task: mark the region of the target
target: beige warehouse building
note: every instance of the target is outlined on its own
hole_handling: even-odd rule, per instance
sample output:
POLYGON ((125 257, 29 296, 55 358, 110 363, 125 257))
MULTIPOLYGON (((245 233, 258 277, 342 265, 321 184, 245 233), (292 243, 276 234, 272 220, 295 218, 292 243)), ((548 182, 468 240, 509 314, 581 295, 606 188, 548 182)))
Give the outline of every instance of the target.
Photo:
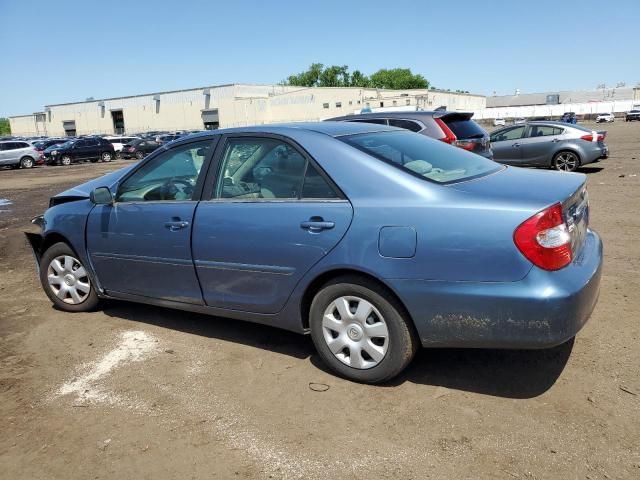
POLYGON ((328 88, 318 87, 310 88, 276 85, 231 84, 198 88, 62 104, 47 105, 42 112, 9 118, 13 135, 32 136, 38 135, 57 136, 68 136, 94 134, 132 134, 153 131, 197 130, 282 122, 317 121, 336 116, 359 112, 362 108, 381 109, 418 109, 431 110, 442 106, 453 111, 472 111, 486 108, 485 96, 424 89, 393 90, 347 87, 328 88))

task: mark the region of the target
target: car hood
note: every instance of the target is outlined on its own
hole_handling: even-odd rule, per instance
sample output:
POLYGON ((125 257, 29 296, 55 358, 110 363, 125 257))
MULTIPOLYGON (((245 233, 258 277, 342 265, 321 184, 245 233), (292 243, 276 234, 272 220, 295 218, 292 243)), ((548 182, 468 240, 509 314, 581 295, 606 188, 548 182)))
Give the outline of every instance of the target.
POLYGON ((53 198, 59 199, 62 198, 89 198, 90 194, 95 188, 106 186, 113 190, 113 188, 121 178, 122 178, 138 164, 133 164, 128 166, 77 186, 57 194, 53 198))
POLYGON ((499 204, 506 205, 515 209, 523 209, 534 212, 538 211, 557 202, 563 202, 581 187, 586 182, 586 175, 579 173, 571 173, 529 169, 508 166, 495 173, 476 179, 450 185, 452 189, 481 197, 483 201, 492 200, 499 204))

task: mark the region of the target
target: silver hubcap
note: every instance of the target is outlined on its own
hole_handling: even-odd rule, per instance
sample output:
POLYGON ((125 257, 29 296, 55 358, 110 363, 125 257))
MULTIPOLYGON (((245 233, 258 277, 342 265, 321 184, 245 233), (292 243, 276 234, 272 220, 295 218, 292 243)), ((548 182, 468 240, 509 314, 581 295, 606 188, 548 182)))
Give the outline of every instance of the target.
POLYGON ((64 157, 61 159, 61 163, 64 165, 68 165, 72 162, 71 161, 70 157, 64 157))
POLYGON ((90 282, 85 269, 76 258, 68 255, 63 255, 53 259, 49 265, 47 273, 48 284, 51 290, 58 298, 66 303, 73 305, 79 304, 86 300, 90 292, 90 282))
POLYGON ((389 343, 389 334, 385 320, 378 310, 368 301, 358 297, 350 296, 344 296, 338 298, 329 304, 324 313, 322 324, 323 328, 323 337, 328 347, 337 359, 348 366, 359 369, 368 369, 376 366, 383 360, 387 352, 389 343))
POLYGON ((23 160, 23 167, 26 168, 31 168, 33 164, 33 161, 30 159, 27 159, 23 160))
POLYGON ((563 153, 557 156, 556 161, 556 169, 566 171, 571 171, 575 169, 577 165, 578 161, 577 157, 573 154, 568 152, 567 153, 563 153))
POLYGON ((103 160, 106 161, 110 161, 111 159, 111 155, 107 153, 103 154, 103 160))

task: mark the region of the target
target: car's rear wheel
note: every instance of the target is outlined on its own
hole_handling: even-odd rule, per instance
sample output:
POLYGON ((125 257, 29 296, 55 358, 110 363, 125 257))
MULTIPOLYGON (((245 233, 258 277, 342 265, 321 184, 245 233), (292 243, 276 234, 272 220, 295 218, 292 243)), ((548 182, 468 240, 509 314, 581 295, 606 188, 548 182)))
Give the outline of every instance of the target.
POLYGON ((20 163, 20 167, 25 169, 32 168, 34 165, 34 160, 32 157, 26 156, 21 159, 20 163))
POLYGON ((117 152, 116 155, 116 159, 121 159, 122 157, 122 156, 121 152, 117 152))
POLYGON ((110 162, 112 159, 112 154, 109 152, 103 152, 101 156, 103 162, 110 162))
POLYGON ((72 161, 72 158, 68 155, 63 155, 60 159, 60 164, 64 166, 68 166, 71 165, 72 161))
POLYGON ((386 381, 398 375, 410 362, 418 348, 418 342, 411 323, 406 317, 403 309, 388 291, 372 281, 357 277, 341 277, 328 283, 317 293, 312 302, 309 316, 312 340, 321 358, 333 371, 346 378, 363 383, 378 383, 386 381))
POLYGON ((573 152, 567 151, 558 152, 554 157, 553 162, 553 168, 559 171, 572 172, 576 170, 579 167, 580 163, 579 157, 573 152))
POLYGON ((89 311, 95 309, 98 303, 97 295, 85 268, 71 248, 66 243, 60 242, 53 245, 45 251, 40 262, 40 279, 45 292, 55 306, 65 311, 74 312, 89 311))
POLYGON ((140 151, 139 151, 135 153, 135 157, 140 160, 144 158, 144 153, 140 151))

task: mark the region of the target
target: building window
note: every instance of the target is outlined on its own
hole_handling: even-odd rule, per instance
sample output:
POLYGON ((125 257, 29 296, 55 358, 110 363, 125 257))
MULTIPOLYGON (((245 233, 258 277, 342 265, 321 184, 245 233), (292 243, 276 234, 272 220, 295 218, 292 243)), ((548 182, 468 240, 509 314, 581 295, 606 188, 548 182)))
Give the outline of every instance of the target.
POLYGON ((361 103, 360 99, 359 101, 358 99, 357 104, 360 105, 361 103))
POLYGON ((384 102, 380 102, 380 107, 384 107, 384 102))
POLYGON ((335 106, 337 107, 335 108, 340 108, 342 107, 342 103, 340 102, 336 102, 335 106))
POLYGON ((368 101, 366 104, 366 107, 370 107, 370 103, 368 101))
POLYGON ((411 104, 411 100, 410 99, 406 99, 406 105, 410 105, 411 104))
POLYGON ((323 103, 323 108, 328 109, 329 107, 329 103, 323 103))
POLYGON ((349 103, 350 107, 353 103, 353 101, 350 100, 349 103))
POLYGON ((392 104, 394 105, 392 106, 397 106, 397 101, 395 100, 393 100, 392 104))

